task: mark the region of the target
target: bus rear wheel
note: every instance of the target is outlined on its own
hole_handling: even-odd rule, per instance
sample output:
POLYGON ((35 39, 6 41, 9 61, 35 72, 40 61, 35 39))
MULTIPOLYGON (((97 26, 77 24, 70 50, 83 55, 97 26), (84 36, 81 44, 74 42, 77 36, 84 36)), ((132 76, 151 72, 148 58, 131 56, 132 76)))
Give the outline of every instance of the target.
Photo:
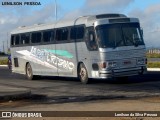
POLYGON ((80 80, 83 84, 88 84, 89 83, 88 74, 87 70, 84 64, 82 62, 79 66, 78 71, 78 76, 80 80))
POLYGON ((26 75, 27 79, 32 80, 33 80, 34 76, 33 75, 32 68, 29 62, 26 66, 26 75))

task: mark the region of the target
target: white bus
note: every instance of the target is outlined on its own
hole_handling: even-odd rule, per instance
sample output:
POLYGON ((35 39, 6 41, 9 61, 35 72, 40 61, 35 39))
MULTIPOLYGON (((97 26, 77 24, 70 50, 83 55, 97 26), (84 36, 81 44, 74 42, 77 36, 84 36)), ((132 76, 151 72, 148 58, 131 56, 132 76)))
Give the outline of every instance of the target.
POLYGON ((29 80, 35 79, 36 76, 56 76, 75 77, 79 77, 82 83, 88 83, 90 78, 98 79, 117 78, 126 78, 129 76, 144 74, 146 71, 146 50, 142 31, 140 27, 140 21, 136 18, 130 18, 122 14, 103 14, 99 15, 87 16, 79 17, 75 20, 67 21, 59 21, 53 24, 39 24, 27 27, 23 26, 16 29, 11 32, 11 48, 12 64, 13 66, 12 71, 16 73, 25 74, 29 80))

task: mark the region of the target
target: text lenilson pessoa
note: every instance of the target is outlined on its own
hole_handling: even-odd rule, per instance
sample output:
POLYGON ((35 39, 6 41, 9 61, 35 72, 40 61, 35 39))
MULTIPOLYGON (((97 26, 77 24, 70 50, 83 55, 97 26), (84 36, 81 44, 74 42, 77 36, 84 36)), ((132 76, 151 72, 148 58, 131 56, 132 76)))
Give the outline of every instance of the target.
POLYGON ((41 5, 41 2, 2 2, 2 5, 41 5))

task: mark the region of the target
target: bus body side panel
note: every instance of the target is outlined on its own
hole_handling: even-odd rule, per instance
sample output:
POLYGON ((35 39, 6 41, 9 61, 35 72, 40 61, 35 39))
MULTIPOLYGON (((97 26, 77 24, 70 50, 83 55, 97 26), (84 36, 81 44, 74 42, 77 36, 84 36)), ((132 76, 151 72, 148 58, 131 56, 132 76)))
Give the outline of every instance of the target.
POLYGON ((37 53, 36 58, 37 56, 37 61, 34 66, 37 71, 40 71, 37 73, 41 73, 38 75, 47 76, 58 76, 57 69, 56 56, 55 51, 56 47, 55 49, 55 44, 51 44, 49 45, 45 45, 37 46, 33 47, 35 48, 37 53))
POLYGON ((90 74, 91 74, 90 78, 99 78, 99 65, 100 59, 100 55, 99 51, 90 51, 90 62, 89 60, 90 66, 90 74))
MULTIPOLYGON (((93 75, 93 71, 92 64, 95 62, 93 61, 98 61, 99 59, 99 52, 97 51, 90 51, 88 50, 85 42, 79 42, 81 43, 77 43, 77 48, 78 62, 79 64, 80 62, 84 63, 84 64, 87 69, 89 79, 90 78, 96 77, 93 75)), ((97 70, 96 71, 97 73, 97 70)))
POLYGON ((21 74, 25 74, 25 64, 27 61, 22 58, 20 58, 21 54, 20 56, 16 51, 18 51, 22 49, 19 47, 15 48, 11 48, 11 52, 12 62, 12 72, 21 74))
POLYGON ((75 47, 75 43, 65 43, 59 44, 61 43, 57 44, 56 45, 56 52, 58 61, 57 65, 58 69, 58 76, 65 76, 72 77, 76 77, 76 73, 77 59, 76 51, 75 47))
POLYGON ((24 74, 26 73, 25 68, 26 68, 26 64, 29 63, 31 65, 32 69, 33 75, 49 75, 53 76, 53 75, 57 76, 57 63, 56 66, 53 62, 53 58, 54 60, 55 56, 49 53, 47 50, 54 49, 54 45, 48 45, 50 46, 45 45, 43 46, 36 46, 22 47, 13 48, 12 51, 12 56, 13 72, 17 73, 24 74), (17 61, 14 60, 16 59, 17 61), (17 64, 19 65, 14 65, 17 64))
POLYGON ((61 52, 64 53, 63 56, 59 55, 56 57, 60 58, 60 62, 58 64, 58 75, 61 76, 74 77, 78 77, 77 71, 78 67, 79 62, 80 63, 84 63, 86 67, 88 72, 88 76, 91 77, 90 70, 91 72, 91 65, 90 54, 86 46, 86 43, 84 42, 73 42, 73 43, 57 44, 56 43, 56 48, 57 52, 61 52))

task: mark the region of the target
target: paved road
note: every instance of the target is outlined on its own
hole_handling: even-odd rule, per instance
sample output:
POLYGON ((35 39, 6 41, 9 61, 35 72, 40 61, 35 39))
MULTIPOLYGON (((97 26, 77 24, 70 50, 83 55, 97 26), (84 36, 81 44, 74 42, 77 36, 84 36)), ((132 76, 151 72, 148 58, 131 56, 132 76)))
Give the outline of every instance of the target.
POLYGON ((60 102, 67 101, 75 101, 77 100, 82 101, 87 99, 89 100, 94 99, 125 98, 133 98, 151 96, 159 96, 160 94, 160 72, 151 72, 146 75, 142 76, 130 77, 128 81, 126 82, 122 81, 104 80, 93 80, 93 82, 92 83, 88 85, 84 85, 80 83, 77 79, 69 78, 44 77, 34 81, 30 81, 26 79, 25 80, 25 76, 12 73, 5 67, 0 67, 0 84, 9 86, 26 88, 31 90, 32 94, 35 94, 37 100, 38 99, 47 97, 48 102, 54 102, 58 99, 59 100, 60 98, 60 102))

